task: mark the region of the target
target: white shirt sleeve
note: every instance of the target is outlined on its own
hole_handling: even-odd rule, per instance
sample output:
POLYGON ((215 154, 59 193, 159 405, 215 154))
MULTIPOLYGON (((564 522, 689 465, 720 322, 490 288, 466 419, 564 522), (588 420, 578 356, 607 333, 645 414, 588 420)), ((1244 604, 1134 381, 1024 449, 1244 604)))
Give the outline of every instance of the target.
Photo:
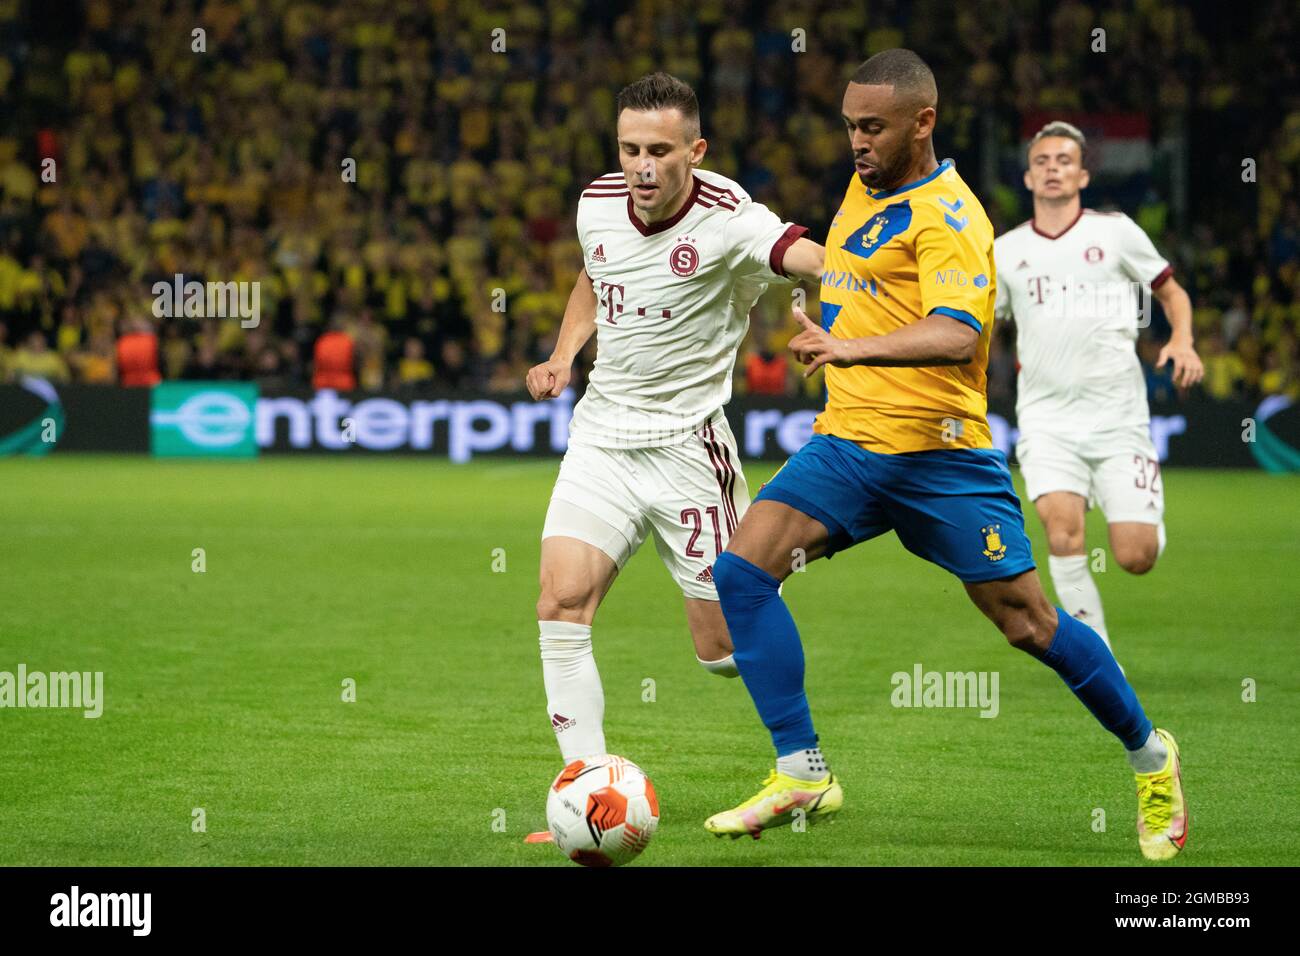
POLYGON ((580 246, 583 250, 585 260, 586 256, 586 238, 587 226, 585 213, 587 205, 580 199, 578 205, 575 220, 575 228, 580 246))
POLYGON ((1003 321, 1013 318, 1010 298, 1007 285, 1008 277, 997 267, 1002 258, 1010 254, 1004 245, 1001 250, 995 241, 994 255, 996 291, 994 312, 996 321, 1003 321))
POLYGON ((783 279, 787 277, 781 267, 786 248, 809 231, 805 227, 784 222, 763 205, 746 199, 742 201, 734 214, 728 219, 723 228, 723 241, 728 268, 738 277, 757 276, 767 279, 783 279))
POLYGON ((1151 240, 1138 224, 1128 217, 1117 217, 1120 236, 1120 267, 1132 280, 1146 284, 1155 283, 1171 270, 1170 264, 1159 254, 1151 240))

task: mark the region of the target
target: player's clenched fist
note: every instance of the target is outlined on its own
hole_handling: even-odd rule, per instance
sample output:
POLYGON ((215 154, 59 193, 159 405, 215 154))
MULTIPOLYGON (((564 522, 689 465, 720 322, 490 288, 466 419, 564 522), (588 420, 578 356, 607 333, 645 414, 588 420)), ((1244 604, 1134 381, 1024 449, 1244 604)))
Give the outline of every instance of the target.
POLYGON ((555 359, 551 359, 530 369, 526 377, 526 384, 531 397, 535 400, 558 397, 568 384, 571 374, 571 363, 555 359))
POLYGON ((797 305, 793 310, 793 314, 804 329, 790 341, 789 347, 801 363, 808 365, 803 376, 808 377, 823 365, 832 364, 841 367, 847 367, 852 364, 849 357, 845 340, 833 337, 810 319, 797 305))

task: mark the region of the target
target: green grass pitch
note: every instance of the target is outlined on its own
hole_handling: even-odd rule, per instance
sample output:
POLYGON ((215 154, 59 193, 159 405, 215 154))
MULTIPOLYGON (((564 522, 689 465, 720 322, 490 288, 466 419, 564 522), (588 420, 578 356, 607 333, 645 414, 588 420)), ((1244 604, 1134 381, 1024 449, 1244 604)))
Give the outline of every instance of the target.
MULTIPOLYGON (((60 456, 0 462, 0 671, 104 671, 106 705, 99 720, 68 710, 0 710, 0 865, 570 865, 552 847, 523 844, 527 832, 543 828, 546 786, 561 765, 545 710, 534 618, 539 532, 557 462, 493 459, 461 467, 415 459, 314 458, 213 462, 60 456), (192 571, 193 548, 205 549, 206 572, 192 571), (347 678, 356 681, 356 702, 341 700, 347 678), (194 809, 203 808, 207 830, 194 832, 194 809)), ((594 641, 606 692, 608 745, 645 767, 661 796, 661 828, 638 865, 1143 865, 1136 843, 1134 785, 1120 749, 1049 670, 1008 647, 946 573, 914 557, 889 535, 796 574, 784 589, 807 648, 809 694, 823 747, 845 786, 846 806, 835 822, 723 843, 701 829, 704 817, 751 794, 773 762, 768 739, 740 682, 711 677, 695 663, 678 592, 649 545, 629 564, 596 619, 594 641), (1000 712, 991 720, 973 710, 893 708, 890 675, 921 663, 926 670, 999 672, 1000 712)), ((1298 864, 1300 707, 1300 482, 1261 473, 1170 470, 1166 476, 1169 548, 1151 575, 1134 579, 1114 565, 1098 578, 1118 654, 1152 719, 1179 735, 1192 822, 1188 848, 1174 865, 1298 864), (1256 682, 1256 702, 1242 701, 1246 678, 1256 682)), ((1103 525, 1090 515, 1089 547, 1105 545, 1103 525)), ((1037 558, 1046 557, 1041 528, 1029 518, 1037 558)), ((774 468, 754 464, 748 475, 754 489, 774 468)))

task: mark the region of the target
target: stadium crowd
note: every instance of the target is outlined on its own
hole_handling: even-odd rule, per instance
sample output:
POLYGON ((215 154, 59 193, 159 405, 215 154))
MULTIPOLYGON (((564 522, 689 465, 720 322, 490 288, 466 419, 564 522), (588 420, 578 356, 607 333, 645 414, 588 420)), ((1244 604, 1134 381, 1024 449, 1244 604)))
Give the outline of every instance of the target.
MULTIPOLYGON (((1130 213, 1148 230, 1192 296, 1207 393, 1218 398, 1300 392, 1300 81, 1290 55, 1298 41, 1294 5, 1271 0, 1234 30, 1221 30, 1196 7, 1149 0, 831 3, 638 2, 626 5, 554 0, 531 6, 493 0, 361 0, 335 5, 304 0, 82 0, 43 26, 24 0, 0 3, 0 381, 34 373, 61 382, 147 384, 159 378, 257 379, 269 388, 334 387, 520 391, 526 369, 549 353, 582 256, 572 228, 577 195, 585 182, 615 168, 613 98, 623 83, 658 68, 696 85, 710 145, 706 166, 733 178, 784 217, 823 235, 851 173, 838 109, 846 72, 879 49, 906 44, 925 54, 940 80, 939 148, 956 159, 977 191, 981 137, 995 136, 1012 185, 984 199, 999 232, 1027 218, 1028 197, 1014 185, 1022 113, 1033 110, 1149 112, 1157 137, 1178 131, 1224 154, 1216 175, 1237 181, 1243 155, 1258 160, 1249 203, 1205 180, 1191 183, 1188 221, 1178 222, 1158 188, 1130 213), (260 283, 260 323, 247 329, 235 318, 155 318, 153 285, 178 274, 189 280, 260 283), (1219 120, 1249 111, 1277 118, 1275 129, 1241 129, 1256 142, 1221 142, 1219 120), (1111 53, 1094 53, 1088 40, 1096 26, 1106 29, 1111 53)), ((787 359, 789 287, 776 287, 760 302, 736 377, 738 389, 777 394, 820 393, 787 359)), ((1000 330, 990 361, 990 394, 1011 395, 1015 368, 1011 336, 1000 330)), ((1155 395, 1173 390, 1149 365, 1158 348, 1158 326, 1138 344, 1155 395)))

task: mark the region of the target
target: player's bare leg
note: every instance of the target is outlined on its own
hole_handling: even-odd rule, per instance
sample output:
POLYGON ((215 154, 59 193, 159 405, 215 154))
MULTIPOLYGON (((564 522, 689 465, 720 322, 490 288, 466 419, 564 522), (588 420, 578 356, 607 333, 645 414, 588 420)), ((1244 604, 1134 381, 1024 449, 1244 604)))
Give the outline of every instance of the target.
POLYGON ((1085 551, 1085 524, 1086 500, 1081 496, 1072 492, 1049 492, 1039 497, 1033 502, 1046 531, 1051 554, 1061 556, 1083 555, 1085 551))
POLYGON ((578 539, 558 535, 542 539, 540 573, 540 594, 537 606, 538 620, 553 620, 591 626, 596 611, 617 574, 615 562, 599 548, 578 539))
POLYGON ((1142 522, 1113 522, 1108 527, 1111 551, 1116 561, 1124 570, 1136 575, 1145 574, 1154 567, 1160 552, 1160 526, 1142 522))
POLYGON ((591 645, 591 627, 595 614, 617 573, 617 565, 605 552, 579 539, 553 535, 542 540, 540 576, 540 594, 537 604, 540 647, 549 713, 565 763, 606 752, 603 730, 604 697, 591 645))
POLYGON ((785 503, 769 500, 759 500, 750 505, 727 547, 727 552, 744 559, 782 582, 793 572, 797 560, 808 562, 825 555, 829 532, 822 523, 785 503))
POLYGON ((980 611, 994 623, 1012 646, 1039 657, 1048 650, 1058 625, 1058 614, 1045 595, 1036 571, 1029 570, 1013 578, 965 585, 966 591, 980 611))
POLYGON ((1112 656, 1096 653, 1095 631, 1073 617, 1067 623, 1047 599, 1036 571, 1030 570, 1009 579, 965 584, 966 591, 980 611, 996 625, 1011 645, 1032 655, 1057 671, 1085 705, 1113 733, 1125 742, 1134 770, 1148 772, 1163 766, 1166 756, 1164 745, 1156 738, 1137 701, 1135 694, 1112 656))
POLYGON ((1095 630, 1107 646, 1111 646, 1100 595, 1092 576, 1085 545, 1085 527, 1086 499, 1072 492, 1057 491, 1044 494, 1035 499, 1034 504, 1047 534, 1049 547, 1049 570, 1061 606, 1072 616, 1086 623, 1095 630))
POLYGON ((728 677, 739 676, 734 663, 732 642, 718 601, 689 597, 684 599, 687 620, 694 644, 697 659, 705 669, 719 676, 728 677))

